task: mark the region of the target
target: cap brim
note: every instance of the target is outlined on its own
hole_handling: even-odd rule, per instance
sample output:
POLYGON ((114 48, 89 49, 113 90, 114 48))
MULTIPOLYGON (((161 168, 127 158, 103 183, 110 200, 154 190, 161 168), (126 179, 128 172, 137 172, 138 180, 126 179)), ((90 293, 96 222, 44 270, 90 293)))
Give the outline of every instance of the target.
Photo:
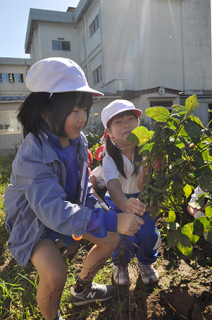
POLYGON ((140 118, 143 113, 140 109, 139 109, 131 108, 133 109, 123 110, 125 111, 121 110, 117 111, 113 116, 112 118, 110 118, 106 124, 106 128, 107 128, 110 122, 113 118, 114 116, 118 115, 118 114, 123 112, 130 111, 134 112, 137 118, 140 118))
POLYGON ((91 88, 87 86, 83 86, 85 87, 81 87, 73 88, 73 86, 71 90, 70 91, 68 87, 64 89, 62 90, 64 91, 58 91, 61 92, 84 92, 91 93, 93 97, 99 97, 104 96, 104 94, 91 88))
MULTIPOLYGON (((91 88, 87 86, 73 88, 73 86, 72 85, 71 89, 67 86, 68 87, 64 87, 61 89, 53 91, 54 92, 46 91, 52 94, 54 93, 69 92, 84 92, 91 93, 93 97, 99 97, 104 96, 104 94, 91 88)), ((39 88, 32 90, 31 86, 29 85, 26 87, 32 92, 42 92, 44 91, 39 88)))

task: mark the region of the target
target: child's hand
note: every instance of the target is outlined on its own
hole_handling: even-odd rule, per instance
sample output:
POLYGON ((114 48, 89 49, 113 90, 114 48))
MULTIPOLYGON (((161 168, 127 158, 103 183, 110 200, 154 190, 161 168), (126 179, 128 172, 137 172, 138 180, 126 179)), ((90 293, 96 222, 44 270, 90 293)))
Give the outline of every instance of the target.
POLYGON ((143 219, 133 213, 121 213, 117 215, 117 232, 130 236, 132 236, 140 229, 140 225, 143 225, 144 223, 143 219))
POLYGON ((146 210, 146 205, 138 199, 136 198, 130 198, 126 201, 125 205, 127 214, 128 213, 130 213, 134 212, 134 213, 139 215, 142 216, 146 210))

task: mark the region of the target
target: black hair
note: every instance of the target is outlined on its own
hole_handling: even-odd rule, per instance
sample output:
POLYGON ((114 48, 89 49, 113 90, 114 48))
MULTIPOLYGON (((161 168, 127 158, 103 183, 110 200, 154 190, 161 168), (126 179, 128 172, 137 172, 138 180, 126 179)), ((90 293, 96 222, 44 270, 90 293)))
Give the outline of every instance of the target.
MULTIPOLYGON (((107 152, 112 158, 116 164, 117 168, 120 173, 125 179, 127 178, 125 173, 124 170, 124 164, 120 149, 114 145, 109 136, 110 135, 107 135, 106 146, 107 152)), ((136 175, 138 174, 139 166, 138 167, 135 163, 138 162, 140 162, 142 159, 138 152, 138 147, 136 144, 135 148, 134 155, 134 170, 132 175, 136 175)), ((108 129, 110 129, 111 124, 115 118, 121 118, 125 116, 132 115, 134 115, 136 119, 137 118, 134 112, 132 111, 127 111, 114 116, 110 122, 108 126, 108 129)))
POLYGON ((49 129, 52 133, 58 136, 65 137, 64 127, 66 120, 68 116, 74 109, 77 106, 82 109, 86 108, 87 116, 87 120, 93 103, 92 93, 78 92, 74 92, 68 92, 54 93, 51 97, 50 93, 44 92, 32 92, 24 101, 19 108, 17 118, 21 123, 27 132, 32 132, 37 138, 43 125, 49 129), (44 120, 45 116, 48 117, 48 121, 52 125, 49 127, 48 123, 44 120))

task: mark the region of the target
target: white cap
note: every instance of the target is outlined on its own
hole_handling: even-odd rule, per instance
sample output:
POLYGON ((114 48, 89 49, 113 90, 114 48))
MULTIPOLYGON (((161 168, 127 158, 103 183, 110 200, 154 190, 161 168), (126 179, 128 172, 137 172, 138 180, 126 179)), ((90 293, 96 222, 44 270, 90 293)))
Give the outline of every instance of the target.
POLYGON ((53 57, 45 59, 36 62, 29 70, 26 79, 26 87, 32 92, 45 92, 54 93, 75 91, 92 93, 92 96, 95 97, 103 96, 104 94, 95 90, 90 88, 87 82, 87 80, 83 71, 79 65, 73 61, 69 59, 60 57, 53 57))
POLYGON ((128 111, 133 111, 138 119, 142 115, 142 111, 140 109, 136 109, 133 103, 127 100, 118 100, 118 99, 112 102, 102 110, 101 116, 101 120, 105 128, 107 128, 110 121, 114 116, 120 113, 128 111))

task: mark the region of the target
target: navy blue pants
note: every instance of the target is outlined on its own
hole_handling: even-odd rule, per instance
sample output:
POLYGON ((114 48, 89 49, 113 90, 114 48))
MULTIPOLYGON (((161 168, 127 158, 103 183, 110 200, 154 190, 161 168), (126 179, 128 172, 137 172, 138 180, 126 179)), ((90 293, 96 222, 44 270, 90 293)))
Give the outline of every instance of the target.
MULTIPOLYGON (((124 245, 124 260, 126 264, 130 262, 134 257, 137 257, 138 261, 143 263, 145 265, 149 265, 153 263, 157 260, 158 254, 158 249, 160 245, 160 234, 155 224, 156 219, 152 220, 150 216, 150 211, 146 211, 142 217, 144 221, 144 225, 141 225, 140 229, 131 237, 127 235, 124 245)), ((120 235, 120 242, 118 246, 112 255, 113 263, 118 266, 119 264, 119 259, 120 245, 123 235, 120 235)), ((105 199, 108 205, 113 210, 120 214, 121 210, 115 205, 108 194, 106 194, 105 199)), ((136 195, 125 195, 128 197, 136 197, 136 195)))

